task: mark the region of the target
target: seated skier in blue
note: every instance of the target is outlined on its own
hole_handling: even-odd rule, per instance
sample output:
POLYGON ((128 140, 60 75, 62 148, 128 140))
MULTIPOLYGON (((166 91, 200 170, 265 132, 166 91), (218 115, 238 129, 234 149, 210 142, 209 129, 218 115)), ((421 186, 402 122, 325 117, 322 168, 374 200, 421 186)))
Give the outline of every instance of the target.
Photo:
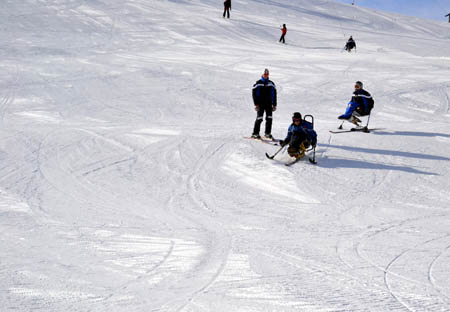
POLYGON ((289 144, 288 150, 288 154, 292 157, 301 158, 304 156, 305 152, 310 146, 315 147, 317 143, 317 133, 314 131, 311 123, 302 119, 302 115, 298 112, 294 112, 292 119, 292 124, 289 126, 287 135, 285 139, 280 141, 280 145, 284 146, 289 144))
POLYGON ((338 119, 345 120, 351 122, 359 127, 361 125, 357 124, 362 121, 358 117, 369 115, 374 105, 374 101, 370 93, 363 89, 363 84, 360 80, 355 83, 355 90, 351 99, 347 106, 347 108, 344 114, 339 116, 338 119))

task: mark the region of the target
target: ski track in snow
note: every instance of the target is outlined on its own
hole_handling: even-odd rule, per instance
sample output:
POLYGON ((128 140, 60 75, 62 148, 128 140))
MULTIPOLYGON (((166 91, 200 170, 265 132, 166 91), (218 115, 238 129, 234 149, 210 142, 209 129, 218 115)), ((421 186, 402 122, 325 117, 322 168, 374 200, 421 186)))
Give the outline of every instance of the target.
POLYGON ((0 206, 0 303, 5 310, 35 311, 450 311, 449 149, 449 37, 448 24, 421 20, 321 0, 293 1, 270 0, 234 2, 230 19, 222 19, 222 4, 212 0, 174 1, 61 1, 30 3, 9 0, 0 4, 0 27, 5 31, 0 41, 0 206), (272 160, 265 158, 279 147, 241 138, 250 135, 255 117, 250 88, 267 66, 278 91, 278 109, 274 114, 272 134, 284 139, 293 111, 314 115, 318 141, 315 166, 304 160, 290 167, 283 166, 288 157, 284 150, 272 160), (378 129, 368 133, 330 134, 341 123, 336 117, 344 112, 355 80, 362 80, 376 102, 369 126, 378 129), (359 44, 356 53, 341 51, 350 34, 359 44), (288 26, 286 46, 277 42, 283 22, 288 26))

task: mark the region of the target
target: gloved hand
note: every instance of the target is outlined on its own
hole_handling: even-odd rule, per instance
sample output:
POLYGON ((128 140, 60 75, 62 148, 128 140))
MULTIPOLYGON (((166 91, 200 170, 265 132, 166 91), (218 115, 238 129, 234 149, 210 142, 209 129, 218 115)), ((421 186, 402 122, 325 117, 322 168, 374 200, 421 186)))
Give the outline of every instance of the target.
POLYGON ((287 144, 281 139, 279 141, 280 146, 283 147, 287 144))
POLYGON ((257 105, 255 105, 255 111, 259 112, 257 111, 259 111, 259 106, 257 105))
POLYGON ((276 111, 277 107, 275 104, 273 107, 272 105, 272 111, 276 111))

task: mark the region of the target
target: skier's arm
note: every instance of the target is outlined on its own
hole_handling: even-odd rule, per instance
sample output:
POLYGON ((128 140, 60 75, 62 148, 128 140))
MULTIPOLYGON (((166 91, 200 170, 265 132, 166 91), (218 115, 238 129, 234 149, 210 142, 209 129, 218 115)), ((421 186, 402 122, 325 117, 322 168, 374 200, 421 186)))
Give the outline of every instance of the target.
POLYGON ((316 146, 317 142, 317 133, 313 130, 307 130, 308 135, 308 139, 311 143, 311 144, 313 147, 316 146))
POLYGON ((287 135, 285 139, 283 141, 284 145, 288 144, 289 143, 293 132, 292 126, 293 125, 289 126, 287 135))
POLYGON ((258 94, 259 92, 258 87, 256 82, 253 86, 252 93, 253 102, 255 106, 258 106, 259 105, 258 100, 258 94))
POLYGON ((277 93, 275 85, 274 84, 272 91, 272 106, 276 107, 277 105, 277 93))

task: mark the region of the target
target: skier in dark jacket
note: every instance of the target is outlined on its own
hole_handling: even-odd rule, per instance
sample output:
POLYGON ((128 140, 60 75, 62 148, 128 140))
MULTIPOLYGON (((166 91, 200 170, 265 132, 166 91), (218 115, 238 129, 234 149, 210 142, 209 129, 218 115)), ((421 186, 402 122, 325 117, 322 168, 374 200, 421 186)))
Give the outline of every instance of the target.
POLYGON ((338 119, 350 121, 351 122, 358 126, 361 121, 358 117, 369 115, 374 105, 374 101, 370 93, 363 89, 363 83, 358 80, 355 84, 355 90, 351 99, 347 106, 347 108, 344 114, 339 116, 338 119))
POLYGON ((345 50, 348 50, 346 51, 351 52, 351 49, 355 48, 356 50, 356 43, 352 37, 351 35, 347 42, 345 46, 345 50))
POLYGON ((292 119, 292 124, 289 126, 287 135, 285 139, 280 141, 280 145, 284 146, 289 144, 288 150, 288 154, 292 157, 300 158, 304 156, 305 152, 310 146, 315 147, 317 143, 317 133, 314 131, 311 123, 304 120, 299 112, 294 112, 292 119))
POLYGON ((226 14, 227 14, 227 18, 230 18, 231 2, 231 0, 225 0, 224 3, 224 10, 223 15, 224 19, 226 14))
POLYGON ((281 28, 282 34, 279 40, 279 42, 281 42, 285 43, 285 36, 287 32, 286 24, 283 24, 283 27, 281 28))
POLYGON ((450 13, 445 16, 448 17, 449 17, 449 24, 450 22, 450 13))
POLYGON ((254 107, 257 112, 257 117, 255 121, 253 131, 252 138, 260 138, 259 131, 260 133, 260 127, 263 120, 264 111, 266 114, 265 133, 265 137, 268 138, 273 139, 271 134, 272 124, 272 112, 276 111, 277 105, 277 93, 275 84, 269 79, 269 70, 265 69, 263 74, 260 80, 259 80, 253 85, 252 94, 254 105, 254 107))

